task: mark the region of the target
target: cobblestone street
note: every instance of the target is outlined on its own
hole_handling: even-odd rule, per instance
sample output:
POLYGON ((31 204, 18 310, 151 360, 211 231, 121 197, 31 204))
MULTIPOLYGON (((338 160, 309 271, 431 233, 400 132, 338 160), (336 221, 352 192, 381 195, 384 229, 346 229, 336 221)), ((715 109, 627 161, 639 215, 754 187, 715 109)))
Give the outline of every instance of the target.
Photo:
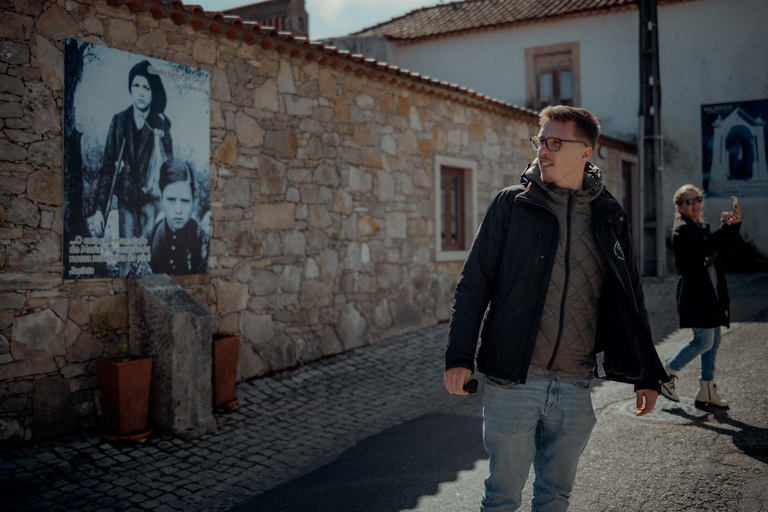
POLYGON ((42 510, 56 511, 73 510, 227 510, 237 503, 320 466, 359 441, 386 428, 435 410, 451 399, 442 386, 442 356, 448 324, 442 324, 265 378, 237 385, 238 406, 234 411, 217 414, 218 432, 191 442, 154 434, 141 443, 114 445, 105 442, 96 430, 0 454, 0 509, 9 511, 42 510))

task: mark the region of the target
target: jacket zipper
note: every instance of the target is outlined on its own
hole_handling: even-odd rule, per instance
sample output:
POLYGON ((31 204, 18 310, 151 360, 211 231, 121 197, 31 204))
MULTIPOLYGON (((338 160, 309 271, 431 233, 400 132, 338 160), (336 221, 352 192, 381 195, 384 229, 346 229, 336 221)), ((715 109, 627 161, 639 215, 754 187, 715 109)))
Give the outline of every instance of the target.
POLYGON ((555 345, 551 358, 546 369, 551 371, 560 345, 564 324, 564 309, 568 290, 570 267, 571 224, 571 211, 573 200, 573 193, 569 193, 567 208, 567 229, 564 267, 565 265, 565 277, 561 301, 560 310, 559 327, 555 345))

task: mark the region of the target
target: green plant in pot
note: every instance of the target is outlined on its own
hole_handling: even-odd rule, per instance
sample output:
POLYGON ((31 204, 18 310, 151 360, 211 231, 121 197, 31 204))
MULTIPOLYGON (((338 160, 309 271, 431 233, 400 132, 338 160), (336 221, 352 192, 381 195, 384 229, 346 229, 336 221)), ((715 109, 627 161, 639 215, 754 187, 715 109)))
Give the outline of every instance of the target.
POLYGON ((101 314, 98 319, 96 334, 108 347, 114 347, 115 356, 97 359, 96 363, 101 400, 103 419, 102 436, 109 440, 141 440, 152 432, 147 426, 152 365, 152 358, 147 357, 129 356, 128 350, 127 336, 112 325, 109 314, 101 314))

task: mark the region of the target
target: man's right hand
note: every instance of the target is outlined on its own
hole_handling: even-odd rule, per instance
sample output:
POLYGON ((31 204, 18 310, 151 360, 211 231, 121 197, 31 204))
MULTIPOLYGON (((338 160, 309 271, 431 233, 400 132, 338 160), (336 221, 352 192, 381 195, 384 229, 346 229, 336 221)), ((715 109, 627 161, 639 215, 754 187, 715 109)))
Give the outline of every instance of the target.
POLYGON ((469 394, 464 389, 464 385, 469 381, 472 371, 469 369, 461 367, 454 367, 444 372, 444 381, 447 391, 452 394, 463 395, 469 394))
POLYGON ((87 218, 87 225, 90 233, 92 237, 98 237, 102 236, 104 229, 105 224, 103 215, 101 211, 97 210, 92 216, 87 218))

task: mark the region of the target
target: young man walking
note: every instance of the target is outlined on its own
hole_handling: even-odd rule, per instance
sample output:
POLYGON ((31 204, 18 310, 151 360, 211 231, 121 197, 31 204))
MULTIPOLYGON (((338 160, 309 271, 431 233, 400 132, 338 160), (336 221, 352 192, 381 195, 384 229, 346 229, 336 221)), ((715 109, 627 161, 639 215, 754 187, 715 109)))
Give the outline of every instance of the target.
POLYGON ((635 262, 626 212, 603 186, 601 171, 589 161, 601 131, 596 117, 584 109, 554 105, 540 112, 540 133, 530 141, 539 155, 524 171, 520 185, 502 189, 488 209, 468 255, 455 295, 446 354, 445 386, 450 393, 462 395, 475 365, 485 376, 483 391, 484 443, 490 457, 490 473, 485 482, 481 511, 512 512, 521 506, 521 492, 533 463, 535 474, 531 510, 549 512, 566 510, 578 463, 596 421, 590 396, 591 380, 598 377, 634 384, 637 397, 637 417, 650 413, 659 394, 659 382, 669 380, 654 348, 639 275, 635 262))

